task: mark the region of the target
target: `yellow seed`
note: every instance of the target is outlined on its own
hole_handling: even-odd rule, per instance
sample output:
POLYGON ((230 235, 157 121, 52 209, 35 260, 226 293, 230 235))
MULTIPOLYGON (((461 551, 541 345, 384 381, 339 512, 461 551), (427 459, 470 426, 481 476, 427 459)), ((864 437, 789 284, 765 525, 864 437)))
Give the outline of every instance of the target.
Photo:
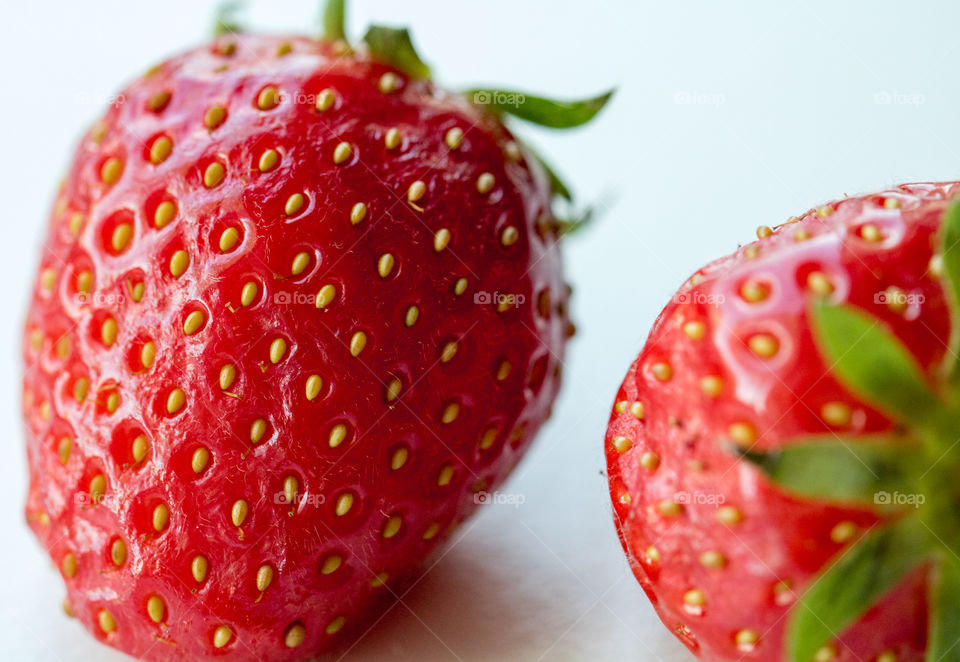
POLYGON ((377 267, 378 273, 382 279, 388 277, 393 270, 395 264, 395 260, 392 254, 386 253, 379 258, 377 267))
POLYGON ((773 230, 769 226, 763 225, 756 228, 756 235, 758 239, 763 239, 768 237, 773 234, 773 230))
POLYGON ((74 385, 74 399, 78 404, 82 404, 86 399, 89 389, 89 382, 86 378, 80 377, 74 385))
POLYGON ((812 236, 810 232, 805 228, 799 228, 794 231, 793 235, 796 242, 804 241, 808 239, 812 236))
POLYGON ((477 191, 481 194, 488 194, 495 187, 495 178, 490 172, 484 172, 478 178, 476 184, 477 191))
POLYGON ((659 513, 667 517, 675 517, 682 513, 684 507, 672 500, 662 500, 657 505, 657 509, 659 513))
POLYGON ((99 626, 103 632, 108 634, 116 631, 117 627, 116 621, 111 612, 105 609, 101 609, 98 614, 98 622, 99 626))
POLYGON ((769 295, 769 289, 765 284, 755 281, 747 281, 740 287, 740 294, 743 299, 750 303, 756 303, 765 300, 769 295))
POLYGON ((442 423, 449 424, 456 420, 459 414, 459 404, 454 402, 455 403, 448 403, 443 410, 441 418, 442 423))
POLYGON ((154 509, 152 519, 153 528, 159 532, 165 528, 169 520, 169 509, 167 505, 163 504, 159 504, 154 509))
POLYGON ((388 539, 394 537, 400 530, 402 526, 402 518, 399 516, 393 516, 388 519, 383 528, 381 533, 382 537, 388 539))
POLYGON ((202 582, 206 578, 208 569, 208 561, 203 555, 196 555, 191 562, 191 573, 196 582, 202 582))
POLYGON ((260 566, 257 572, 256 579, 256 586, 259 591, 264 591, 269 587, 273 580, 274 573, 273 568, 269 565, 265 564, 260 566))
POLYGON ((69 227, 70 233, 74 236, 78 236, 83 227, 84 221, 83 213, 75 212, 70 216, 69 223, 69 227))
POLYGON ((823 218, 827 217, 833 214, 835 210, 834 208, 828 205, 824 205, 816 209, 817 216, 823 218))
POLYGON ((61 564, 61 568, 63 573, 66 578, 72 578, 76 576, 78 569, 76 556, 72 552, 68 552, 63 558, 61 564))
POLYGON ((944 260, 942 255, 934 254, 930 259, 928 263, 928 270, 933 277, 939 279, 943 277, 944 273, 944 260))
POLYGON ((753 649, 761 636, 754 630, 744 629, 737 632, 735 636, 735 641, 739 649, 748 651, 753 649))
POLYGON ((298 213, 303 207, 305 200, 303 194, 299 193, 295 193, 288 198, 285 204, 284 211, 287 216, 292 216, 298 213))
POLYGON ((221 390, 226 391, 232 386, 235 380, 237 373, 235 366, 232 364, 226 364, 220 369, 219 379, 219 383, 221 390))
POLYGON ((388 383, 385 394, 385 400, 388 402, 393 402, 399 395, 402 389, 402 381, 398 378, 394 378, 388 383))
POLYGON ((408 202, 414 203, 422 199, 426 192, 426 184, 421 180, 416 180, 408 187, 407 198, 408 202))
POLYGON ((779 343, 775 336, 764 333, 760 333, 750 337, 748 341, 748 346, 751 351, 759 357, 767 359, 771 358, 776 355, 779 349, 779 343))
POLYGON ((175 278, 179 278, 186 270, 190 263, 190 258, 188 253, 184 250, 177 250, 171 258, 169 268, 171 273, 175 278))
POLYGON ((689 338, 695 340, 699 340, 704 337, 706 329, 704 323, 699 321, 689 321, 684 324, 683 329, 685 335, 689 338))
POLYGON ((122 566, 127 558, 127 549, 123 540, 118 538, 111 544, 111 559, 115 566, 122 566))
POLYGON ((366 345, 367 340, 366 333, 359 331, 354 333, 350 342, 350 352, 352 356, 356 357, 362 352, 366 345))
POLYGON ((155 345, 153 341, 147 341, 141 349, 140 357, 142 365, 144 369, 150 369, 155 361, 156 351, 155 345))
POLYGON ((326 575, 332 574, 342 566, 342 557, 336 554, 331 554, 324 559, 321 566, 321 574, 326 575))
POLYGON ((328 284, 321 287, 316 297, 316 306, 318 309, 322 309, 329 305, 332 302, 336 295, 336 289, 332 284, 328 284))
POLYGON ((633 416, 639 420, 642 420, 644 417, 644 405, 640 402, 635 402, 630 405, 630 412, 633 416))
POLYGON ((354 204, 351 210, 350 217, 351 224, 356 225, 363 221, 367 214, 368 209, 366 203, 359 202, 354 204))
POLYGON ((144 296, 145 290, 145 285, 142 281, 134 284, 131 280, 130 282, 131 290, 131 296, 135 302, 140 302, 144 296))
POLYGON ((706 603, 706 597, 703 591, 699 589, 694 589, 687 591, 684 595, 684 603, 689 606, 694 607, 703 607, 706 603))
POLYGON ((120 401, 119 394, 115 392, 109 393, 106 403, 106 408, 109 413, 114 413, 118 409, 120 401))
POLYGON ((501 238, 501 244, 506 247, 514 245, 519 240, 519 233, 516 227, 512 226, 508 226, 502 231, 501 238))
POLYGON ((461 145, 463 140, 464 134, 463 130, 458 127, 453 127, 446 132, 444 140, 446 145, 453 150, 457 150, 461 145))
POLYGON ((737 422, 730 425, 728 429, 728 435, 733 442, 741 446, 748 446, 756 441, 756 430, 752 424, 745 422, 737 422))
POLYGON ((723 388, 723 380, 718 376, 708 376, 701 379, 700 383, 701 389, 707 396, 715 397, 719 395, 723 388))
POLYGON ((347 433, 347 427, 343 424, 336 424, 331 430, 329 436, 329 445, 332 449, 338 446, 346 439, 347 433))
POLYGON ((107 318, 103 323, 101 327, 101 339, 104 345, 111 347, 116 341, 118 333, 118 325, 115 319, 111 318, 107 318))
POLYGON ((340 631, 344 626, 346 621, 344 616, 338 616, 327 624, 325 631, 326 635, 333 635, 340 631))
POLYGON ((889 209, 897 209, 901 207, 901 203, 898 199, 890 197, 884 200, 884 208, 889 209))
POLYGON ((242 525, 246 518, 248 513, 248 505, 246 501, 240 498, 239 500, 235 501, 231 509, 231 520, 234 526, 239 527, 242 525))
POLYGON ((806 282, 807 288, 814 293, 822 296, 826 296, 832 293, 834 288, 828 277, 823 273, 819 271, 814 271, 808 274, 806 282))
POLYGON ((657 454, 648 451, 642 454, 640 461, 641 466, 648 470, 655 470, 659 466, 660 460, 657 454))
POLYGON ((144 459, 149 449, 149 441, 145 435, 138 435, 132 443, 131 452, 134 462, 139 463, 144 459))
POLYGON ((417 321, 419 317, 419 308, 415 305, 411 305, 407 310, 405 316, 405 326, 410 327, 414 325, 417 321))
POLYGON ((277 164, 279 160, 279 155, 277 151, 273 149, 268 149, 261 154, 258 163, 258 168, 260 172, 267 172, 273 169, 277 164))
POLYGON ((306 634, 304 626, 298 622, 289 627, 285 635, 285 645, 289 648, 295 648, 299 646, 304 642, 306 634))
POLYGON ((647 563, 651 564, 658 563, 661 559, 661 555, 659 551, 656 547, 651 545, 645 551, 644 556, 647 563))
POLYGON ((504 147, 504 151, 508 159, 513 162, 519 163, 524 158, 518 143, 512 140, 505 143, 504 147))
POLYGON ((154 214, 154 223, 156 228, 160 229, 167 225, 174 217, 176 213, 176 207, 174 203, 170 201, 162 201, 157 207, 154 214))
POLYGON ((52 411, 51 404, 45 401, 41 404, 40 411, 41 418, 45 421, 50 421, 52 416, 52 411))
POLYGON ((287 352, 287 342, 282 338, 277 338, 271 343, 270 350, 270 359, 271 363, 276 364, 283 360, 287 352))
POLYGON ((204 186, 210 190, 220 184, 224 178, 226 173, 224 166, 219 161, 214 161, 207 166, 204 172, 203 179, 204 186))
POLYGON ((433 245, 435 251, 440 252, 449 244, 451 236, 449 230, 445 228, 441 228, 435 235, 433 245))
POLYGON ((726 525, 735 525, 742 522, 743 516, 740 510, 733 506, 721 506, 716 513, 717 520, 726 525))
POLYGON ((153 622, 158 623, 162 622, 164 619, 166 608, 165 604, 162 598, 157 595, 153 595, 148 599, 147 606, 148 615, 153 622))
POLYGON ((306 396, 309 401, 311 401, 317 398, 319 394, 323 384, 322 378, 318 375, 312 375, 307 379, 306 386, 306 396))
POLYGON ((672 366, 668 363, 664 362, 657 362, 652 365, 650 369, 654 377, 659 381, 668 381, 672 378, 673 374, 672 366))
POLYGON ((115 157, 110 157, 102 164, 100 175, 101 175, 101 179, 105 184, 112 185, 119 179, 122 174, 124 167, 123 162, 119 159, 115 157))
POLYGON ((431 523, 422 535, 422 539, 427 540, 433 539, 439 532, 441 526, 435 522, 431 523))
POLYGON ((280 101, 276 87, 269 86, 262 89, 257 98, 257 105, 260 110, 270 110, 276 107, 280 101))
POLYGON ((843 427, 849 425, 852 419, 852 409, 847 403, 834 401, 823 404, 821 411, 821 415, 824 421, 832 426, 839 427, 843 427))
POLYGON ((174 414, 180 411, 186 405, 186 395, 182 389, 176 388, 169 394, 167 402, 167 410, 170 415, 174 414))
POLYGON ((354 499, 353 495, 348 492, 340 496, 337 501, 335 511, 337 516, 344 516, 350 511, 353 505, 354 499))
POLYGON ((454 473, 454 466, 447 464, 442 467, 438 475, 437 485, 443 487, 448 485, 452 480, 454 473))
POLYGON ((874 243, 881 241, 883 239, 883 235, 880 229, 875 225, 867 223, 861 226, 859 233, 862 239, 869 242, 874 243))
POLYGON ((814 662, 829 662, 833 660, 838 656, 838 652, 836 648, 833 644, 829 644, 821 647, 817 650, 814 656, 814 662))
POLYGON ((65 465, 68 463, 72 448, 73 443, 71 437, 63 437, 58 444, 58 457, 61 463, 65 465))
POLYGON ((512 365, 509 361, 503 360, 500 364, 497 371, 496 378, 499 381, 504 381, 509 375, 512 369, 512 365))
POLYGON ((875 662, 898 662, 899 658, 896 652, 891 650, 888 650, 883 652, 877 657, 875 662))
POLYGON ((398 76, 391 72, 385 72, 380 78, 378 84, 378 88, 382 93, 387 94, 394 92, 400 87, 400 80, 398 76))
POLYGON ((394 451, 391 457, 390 464, 391 470, 396 471, 403 467, 407 460, 409 455, 409 449, 405 447, 401 447, 394 451))
POLYGON ((233 637, 233 632, 227 625, 219 625, 214 632, 214 639, 213 641, 215 648, 222 648, 228 644, 233 637))
POLYGON ((209 108, 204 115, 204 124, 210 131, 220 126, 226 118, 226 110, 222 106, 216 105, 209 108))
POLYGON ((69 336, 64 335, 58 340, 57 345, 57 354, 61 359, 65 359, 69 356, 70 350, 71 345, 69 336))
POLYGON ((318 111, 324 112, 332 108, 336 101, 336 92, 330 88, 326 88, 318 94, 315 106, 318 111))
POLYGON ((306 252, 300 252, 295 257, 291 266, 291 273, 293 276, 297 276, 304 272, 310 263, 310 255, 306 252))
POLYGON ((257 283, 249 280, 244 286, 241 292, 241 304, 244 308, 250 306, 256 298, 259 292, 257 283))
POLYGON ((173 146, 172 140, 167 136, 160 136, 151 145, 149 157, 151 163, 157 165, 165 161, 171 154, 173 146))
POLYGON ((621 436, 616 436, 610 441, 616 450, 620 453, 624 453, 628 451, 632 446, 632 442, 629 438, 621 436))
POLYGON ((353 153, 353 149, 350 143, 346 142, 341 142, 335 147, 333 158, 335 164, 340 165, 350 159, 353 153))
POLYGON ((283 487, 284 496, 287 504, 295 504, 299 487, 298 480, 293 475, 285 477, 283 487))
POLYGON ((198 332, 206 320, 203 311, 195 310, 188 315, 184 323, 184 333, 187 335, 192 335, 198 332))
POLYGON ((191 467, 194 473, 201 474, 208 464, 210 459, 210 451, 205 447, 199 447, 194 452, 191 459, 191 467))
POLYGON ((717 551, 708 551, 701 554, 699 558, 701 565, 708 568, 715 569, 721 568, 726 566, 727 561, 723 554, 717 551))
POLYGON ((240 232, 235 228, 231 227, 224 230, 219 239, 219 248, 222 253, 226 253, 232 251, 240 241, 240 232))
POLYGON ((252 423, 250 430, 250 439, 251 443, 256 444, 262 440, 267 430, 267 423, 265 419, 259 418, 252 423))
POLYGON ((497 435, 497 429, 491 427, 486 430, 481 437, 478 445, 481 450, 487 450, 492 447, 495 442, 497 435))
POLYGON ((171 98, 171 92, 163 90, 156 93, 150 97, 147 103, 148 109, 154 112, 162 110, 169 102, 171 98))
POLYGON ((396 149, 402 142, 402 133, 396 128, 392 128, 387 131, 384 138, 385 146, 388 150, 396 149))
POLYGON ((441 353, 441 360, 444 364, 450 361, 455 357, 458 347, 457 341, 450 341, 443 346, 441 353))
POLYGON ((455 284, 454 293, 457 297, 461 295, 466 291, 468 284, 467 278, 459 278, 455 284))
POLYGON ((844 543, 852 539, 858 531, 858 528, 856 524, 850 521, 842 521, 833 527, 830 534, 831 540, 836 543, 844 543))
POLYGON ((894 286, 889 286, 884 292, 887 308, 897 314, 902 314, 908 309, 908 295, 901 289, 894 286))

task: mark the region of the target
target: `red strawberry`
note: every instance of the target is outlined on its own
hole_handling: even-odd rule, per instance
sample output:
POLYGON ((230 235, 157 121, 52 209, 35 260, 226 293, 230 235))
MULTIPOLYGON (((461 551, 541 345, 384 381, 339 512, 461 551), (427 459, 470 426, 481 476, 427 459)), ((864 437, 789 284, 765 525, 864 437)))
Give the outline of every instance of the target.
MULTIPOLYGON (((232 35, 164 62, 127 87, 118 104, 83 138, 56 203, 26 328, 24 399, 30 473, 28 521, 66 580, 69 610, 102 641, 139 658, 153 660, 293 660, 329 649, 366 630, 378 616, 377 603, 395 597, 423 561, 475 507, 474 494, 505 479, 547 417, 557 391, 568 322, 551 188, 545 171, 505 128, 498 113, 433 85, 402 32, 370 32, 370 47, 353 50, 343 41, 232 35)), ((531 97, 529 113, 552 114, 554 123, 580 124, 604 102, 562 105, 531 97)))
POLYGON ((910 185, 824 205, 775 229, 759 228, 758 240, 698 271, 663 311, 619 391, 606 435, 606 453, 616 524, 633 569, 665 624, 702 660, 911 662, 960 659, 955 599, 960 590, 960 539, 957 432, 957 331, 955 285, 960 275, 960 207, 941 219, 960 183, 910 185))

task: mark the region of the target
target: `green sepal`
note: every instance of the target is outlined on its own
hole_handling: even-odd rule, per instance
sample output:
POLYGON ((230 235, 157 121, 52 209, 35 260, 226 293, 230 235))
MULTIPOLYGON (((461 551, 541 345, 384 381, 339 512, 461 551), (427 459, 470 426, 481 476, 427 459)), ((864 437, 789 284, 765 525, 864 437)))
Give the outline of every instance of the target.
POLYGON ((235 0, 221 3, 215 12, 213 32, 214 36, 220 36, 228 34, 232 34, 243 33, 245 30, 236 17, 243 9, 246 3, 241 0, 235 0))
POLYGON ((540 155, 538 151, 532 148, 528 143, 524 142, 524 147, 533 155, 544 171, 547 174, 553 195, 557 196, 567 201, 573 201, 572 193, 567 185, 560 177, 553 167, 540 155))
POLYGON ((949 549, 940 555, 940 559, 931 569, 929 580, 928 617, 928 633, 926 659, 931 662, 960 662, 960 612, 957 608, 957 597, 960 593, 960 562, 949 549))
POLYGON ((515 91, 478 88, 470 90, 465 93, 475 104, 489 107, 540 126, 559 129, 578 127, 590 121, 599 113, 614 94, 615 88, 593 98, 570 101, 559 101, 515 91))
POLYGON ((432 75, 429 66, 424 63, 417 53, 410 36, 409 31, 405 28, 394 28, 379 26, 371 26, 363 38, 369 48, 374 59, 391 65, 412 77, 428 78, 432 75))
POLYGON ((860 309, 846 304, 834 305, 820 301, 814 303, 811 313, 814 331, 828 366, 846 387, 876 408, 900 422, 924 429, 938 420, 943 403, 931 389, 923 372, 914 357, 882 321, 860 309))
POLYGON ((931 558, 929 538, 915 516, 887 526, 877 526, 839 554, 835 561, 817 576, 792 609, 786 635, 786 659, 792 662, 811 662, 818 650, 840 635, 901 582, 906 576, 931 558))
POLYGON ((571 216, 563 218, 556 218, 554 221, 558 234, 563 237, 580 232, 585 228, 593 223, 596 216, 596 208, 591 206, 571 216))
POLYGON ((960 362, 958 358, 960 350, 960 202, 953 202, 944 213, 941 225, 940 252, 943 260, 945 287, 951 315, 950 351, 946 354, 948 380, 953 386, 960 387, 960 362))
POLYGON ((322 17, 322 34, 324 39, 332 41, 341 40, 346 40, 345 19, 345 0, 327 0, 324 6, 322 17))
POLYGON ((890 492, 910 492, 910 469, 918 455, 917 447, 894 437, 859 438, 852 440, 842 440, 831 434, 808 438, 792 439, 789 445, 774 451, 738 450, 739 454, 761 469, 771 481, 798 496, 827 500, 832 502, 883 505, 890 503, 890 492))

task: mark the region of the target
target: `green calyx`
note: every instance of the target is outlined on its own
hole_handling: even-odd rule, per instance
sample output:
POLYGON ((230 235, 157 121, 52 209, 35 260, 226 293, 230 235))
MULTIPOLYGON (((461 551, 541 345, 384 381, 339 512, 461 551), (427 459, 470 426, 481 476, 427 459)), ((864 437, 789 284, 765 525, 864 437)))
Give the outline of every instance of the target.
POLYGON ((811 325, 826 366, 850 392, 897 423, 896 431, 881 436, 841 438, 831 434, 797 440, 773 452, 738 450, 739 454, 765 472, 771 481, 794 495, 840 504, 872 508, 881 521, 844 550, 818 575, 791 611, 786 636, 786 659, 792 662, 810 662, 816 654, 892 591, 909 573, 925 570, 928 583, 928 662, 960 662, 960 612, 954 603, 960 591, 960 378, 960 252, 960 205, 957 201, 944 212, 940 236, 945 285, 952 313, 951 345, 942 371, 931 374, 920 366, 913 355, 882 321, 855 306, 815 301, 810 310, 811 325))
POLYGON ((213 32, 214 36, 218 36, 245 32, 237 17, 242 12, 245 3, 241 0, 230 0, 219 5, 216 11, 214 18, 213 32))

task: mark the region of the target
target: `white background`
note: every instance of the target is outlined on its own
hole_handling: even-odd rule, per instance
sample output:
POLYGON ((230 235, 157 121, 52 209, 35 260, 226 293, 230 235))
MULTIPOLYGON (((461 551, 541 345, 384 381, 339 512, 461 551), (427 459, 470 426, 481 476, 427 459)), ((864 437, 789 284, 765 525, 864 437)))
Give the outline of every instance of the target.
MULTIPOLYGON (((575 285, 574 314, 581 332, 570 346, 565 385, 553 419, 504 491, 524 496, 522 507, 488 506, 462 530, 460 541, 347 660, 571 661, 654 660, 686 662, 692 659, 661 625, 628 570, 612 525, 603 471, 602 436, 615 391, 657 313, 675 288, 699 265, 752 238, 755 226, 780 222, 826 200, 910 180, 948 179, 960 176, 960 90, 956 73, 960 59, 960 3, 881 0, 741 1, 455 0, 353 0, 349 18, 356 38, 370 20, 408 24, 437 78, 454 87, 487 82, 563 96, 586 95, 617 84, 618 96, 593 126, 572 133, 525 132, 563 170, 585 201, 607 199, 611 203, 602 221, 566 245, 568 276, 575 285)), ((0 467, 0 658, 13 662, 127 659, 97 644, 61 613, 62 583, 23 523, 25 472, 19 408, 19 353, 22 318, 51 199, 75 141, 120 85, 155 61, 204 39, 213 13, 214 0, 4 1, 0 13, 0 294, 0 421, 5 422, 0 467)), ((249 23, 273 31, 312 31, 317 11, 314 0, 258 0, 249 13, 249 23)))

